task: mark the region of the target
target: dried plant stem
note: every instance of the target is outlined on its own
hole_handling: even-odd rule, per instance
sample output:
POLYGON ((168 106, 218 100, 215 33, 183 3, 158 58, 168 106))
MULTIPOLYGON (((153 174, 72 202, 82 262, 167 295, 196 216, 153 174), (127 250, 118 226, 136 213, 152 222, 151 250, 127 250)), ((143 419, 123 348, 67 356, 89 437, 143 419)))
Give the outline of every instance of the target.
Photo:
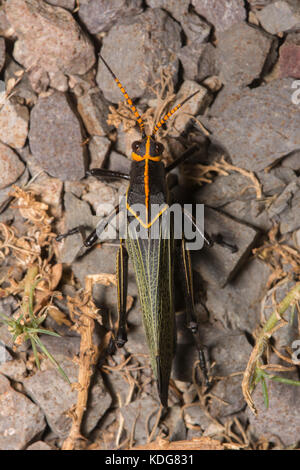
POLYGON ((274 332, 274 330, 279 328, 286 323, 283 319, 282 316, 289 307, 292 304, 300 300, 300 283, 297 283, 280 303, 275 311, 271 315, 263 327, 256 341, 256 344, 251 353, 244 375, 242 383, 242 389, 245 400, 253 413, 257 415, 257 410, 252 399, 251 394, 255 385, 255 380, 258 369, 260 369, 260 360, 266 348, 269 339, 274 332))
POLYGON ((63 450, 73 450, 81 444, 85 439, 81 432, 82 423, 87 404, 89 393, 89 389, 91 382, 91 378, 94 372, 94 367, 98 360, 100 353, 100 349, 93 344, 93 333, 95 325, 95 320, 99 320, 98 310, 93 301, 92 292, 94 284, 99 283, 106 286, 116 284, 116 280, 115 275, 102 273, 95 275, 88 275, 85 279, 85 289, 80 300, 78 297, 72 298, 68 297, 68 304, 71 318, 74 322, 74 329, 78 331, 81 337, 79 364, 78 383, 72 385, 78 390, 77 402, 74 409, 69 412, 72 419, 72 424, 70 433, 62 447, 63 450))
POLYGON ((22 302, 22 310, 25 317, 26 318, 30 317, 30 312, 32 309, 30 305, 32 289, 33 284, 35 279, 39 272, 38 266, 34 265, 34 266, 29 267, 24 280, 24 292, 22 302))

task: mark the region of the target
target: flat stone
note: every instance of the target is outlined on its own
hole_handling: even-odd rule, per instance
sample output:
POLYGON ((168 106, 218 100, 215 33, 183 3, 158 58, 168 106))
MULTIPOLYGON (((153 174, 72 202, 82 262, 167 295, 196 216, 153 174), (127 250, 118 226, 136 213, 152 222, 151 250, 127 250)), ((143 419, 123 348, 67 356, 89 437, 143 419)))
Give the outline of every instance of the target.
POLYGON ((102 94, 98 88, 94 88, 89 90, 86 94, 78 98, 77 107, 79 113, 82 119, 84 124, 87 131, 90 135, 105 136, 113 128, 107 124, 107 118, 109 113, 109 109, 107 104, 104 99, 102 94))
MULTIPOLYGON (((299 410, 300 398, 299 387, 280 383, 271 380, 267 380, 267 384, 269 401, 269 407, 266 409, 263 398, 261 382, 257 385, 252 397, 259 413, 255 417, 248 407, 246 412, 254 433, 258 437, 263 436, 271 441, 273 440, 277 443, 279 438, 282 443, 286 446, 292 445, 299 441, 300 429, 300 415, 299 410)), ((299 381, 297 373, 292 376, 287 377, 299 381)), ((285 373, 280 375, 288 376, 285 373)), ((276 376, 280 374, 275 372, 276 376)))
POLYGON ((104 162, 110 148, 111 144, 110 140, 105 137, 97 136, 93 136, 90 140, 88 145, 90 157, 90 166, 89 164, 90 169, 93 168, 101 168, 104 162))
POLYGON ((105 31, 109 31, 111 27, 124 18, 136 16, 142 12, 142 0, 114 0, 113 2, 110 0, 84 0, 80 2, 80 6, 78 14, 80 19, 87 29, 92 34, 97 34, 105 31))
POLYGON ((299 30, 300 26, 300 16, 299 5, 297 6, 291 2, 283 1, 277 1, 265 6, 262 10, 257 12, 256 14, 263 28, 269 33, 274 34, 286 32, 290 32, 299 30))
POLYGON ((76 180, 81 178, 85 175, 84 160, 84 152, 82 144, 82 136, 80 124, 76 116, 72 110, 65 95, 59 92, 56 92, 45 98, 40 98, 31 112, 29 139, 30 148, 33 156, 38 164, 52 176, 63 180, 76 180))
POLYGON ((282 78, 287 77, 300 78, 300 34, 295 33, 288 35, 286 40, 279 50, 279 58, 278 62, 279 70, 279 77, 282 78))
POLYGON ((246 13, 243 0, 192 0, 192 4, 195 8, 196 12, 203 17, 210 23, 214 26, 217 32, 221 32, 226 30, 230 28, 235 24, 245 20, 246 18, 246 13))
POLYGON ((5 188, 16 181, 20 177, 24 171, 25 167, 23 163, 19 158, 15 152, 9 147, 0 142, 0 189, 5 188))
MULTIPOLYGON (((5 6, 8 19, 18 36, 13 53, 15 60, 26 68, 33 68, 30 74, 45 74, 45 79, 49 79, 52 86, 56 85, 55 74, 69 74, 84 74, 94 65, 95 61, 94 49, 92 43, 69 12, 62 8, 52 6, 41 0, 9 0, 5 6)), ((39 92, 40 88, 39 81, 32 77, 32 86, 39 92)))
POLYGON ((205 229, 211 237, 216 236, 220 234, 225 241, 239 249, 234 253, 229 249, 216 243, 210 248, 205 247, 195 255, 194 267, 198 271, 205 281, 211 284, 222 287, 234 277, 246 259, 258 236, 257 230, 251 227, 239 222, 216 210, 206 207, 205 210, 205 229))
MULTIPOLYGON (((101 53, 123 85, 132 99, 144 96, 149 89, 149 85, 153 85, 155 80, 159 79, 161 70, 169 66, 174 82, 177 80, 178 65, 177 53, 181 47, 180 26, 161 9, 149 9, 140 15, 125 19, 111 28, 104 38, 101 53)), ((109 101, 116 103, 122 100, 122 95, 118 87, 113 85, 113 79, 101 60, 99 60, 98 69, 96 80, 99 87, 109 101)))
POLYGON ((41 451, 46 450, 44 451, 55 450, 45 442, 41 441, 37 441, 26 448, 26 450, 35 451, 41 451))
POLYGON ((242 87, 249 85, 252 81, 260 76, 266 61, 267 57, 272 45, 273 39, 262 32, 244 23, 239 23, 233 25, 229 30, 219 34, 219 41, 217 47, 217 67, 220 71, 220 78, 223 83, 242 87))
POLYGON ((3 377, 0 373, 0 450, 23 450, 31 440, 43 432, 46 426, 44 416, 40 408, 24 395, 10 388, 8 380, 6 378, 3 385, 3 377))
POLYGON ((4 38, 0 38, 0 71, 1 71, 4 65, 5 61, 5 42, 4 38))
POLYGON ((260 321, 260 315, 261 301, 266 292, 266 285, 271 272, 269 267, 264 263, 257 259, 249 260, 233 281, 222 289, 217 289, 213 286, 208 286, 207 295, 207 308, 213 317, 221 322, 225 328, 241 330, 251 332, 256 328, 260 321))
POLYGON ((22 148, 25 144, 27 138, 28 130, 29 113, 27 107, 19 104, 10 100, 6 100, 2 107, 0 111, 0 138, 2 142, 14 148, 22 148))
MULTIPOLYGON (((71 419, 65 414, 76 404, 77 392, 71 389, 71 386, 64 380, 56 369, 48 369, 44 371, 39 371, 31 377, 26 378, 23 382, 26 391, 31 398, 41 407, 45 414, 48 423, 52 431, 59 437, 64 438, 68 435, 71 424, 71 419)), ((97 423, 109 407, 112 399, 105 389, 101 376, 97 374, 93 385, 91 388, 90 400, 87 409, 83 426, 83 432, 87 434, 93 430, 97 423)), ((70 361, 66 361, 60 364, 72 383, 78 381, 78 366, 70 361)))
POLYGON ((293 151, 300 149, 300 136, 298 131, 300 123, 300 116, 298 108, 291 100, 293 79, 280 79, 273 81, 266 85, 244 92, 240 98, 227 107, 220 116, 209 120, 209 128, 213 131, 213 135, 220 145, 228 151, 234 165, 253 171, 258 171, 262 170, 284 156, 293 151))

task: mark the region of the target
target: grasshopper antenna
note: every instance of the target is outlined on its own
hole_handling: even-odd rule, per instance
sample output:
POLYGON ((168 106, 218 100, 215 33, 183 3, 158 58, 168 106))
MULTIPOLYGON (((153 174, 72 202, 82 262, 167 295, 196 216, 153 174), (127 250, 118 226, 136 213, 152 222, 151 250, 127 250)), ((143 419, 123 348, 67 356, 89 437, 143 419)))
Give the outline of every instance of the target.
POLYGON ((155 134, 164 123, 180 108, 188 101, 198 93, 199 93, 200 90, 198 90, 192 94, 185 99, 180 103, 177 105, 166 114, 155 126, 152 132, 151 136, 153 137, 155 134))
POLYGON ((122 84, 121 83, 109 66, 105 60, 99 52, 99 56, 102 61, 114 79, 121 91, 123 95, 135 116, 139 125, 142 135, 143 138, 146 137, 144 126, 144 122, 133 103, 122 84))

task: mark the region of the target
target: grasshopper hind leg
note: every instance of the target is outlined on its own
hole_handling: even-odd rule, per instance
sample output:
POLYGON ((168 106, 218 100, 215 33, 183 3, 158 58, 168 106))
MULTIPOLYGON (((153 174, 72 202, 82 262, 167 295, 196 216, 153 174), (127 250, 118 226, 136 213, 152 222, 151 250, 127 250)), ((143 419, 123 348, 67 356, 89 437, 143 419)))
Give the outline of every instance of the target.
POLYGON ((182 276, 184 291, 185 302, 186 310, 186 325, 193 335, 194 340, 196 348, 197 348, 199 363, 202 374, 206 387, 209 388, 211 384, 209 380, 205 356, 202 344, 201 343, 198 332, 198 324, 194 306, 193 283, 192 272, 190 254, 185 245, 185 241, 184 238, 181 242, 180 251, 180 269, 182 276))
POLYGON ((120 348, 124 346, 127 341, 126 320, 127 315, 126 313, 127 311, 126 307, 127 303, 127 295, 128 273, 128 254, 126 249, 121 240, 119 249, 117 254, 116 265, 117 279, 118 301, 118 327, 115 340, 116 345, 120 348))

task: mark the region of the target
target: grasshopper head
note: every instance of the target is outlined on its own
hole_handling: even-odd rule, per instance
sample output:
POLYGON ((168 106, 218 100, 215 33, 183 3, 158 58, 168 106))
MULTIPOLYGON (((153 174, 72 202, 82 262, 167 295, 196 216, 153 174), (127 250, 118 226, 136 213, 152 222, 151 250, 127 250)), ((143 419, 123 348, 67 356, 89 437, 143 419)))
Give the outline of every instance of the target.
POLYGON ((164 146, 160 143, 155 140, 152 136, 145 136, 142 140, 134 141, 132 145, 132 157, 134 160, 138 160, 146 158, 161 157, 164 150, 164 146))

